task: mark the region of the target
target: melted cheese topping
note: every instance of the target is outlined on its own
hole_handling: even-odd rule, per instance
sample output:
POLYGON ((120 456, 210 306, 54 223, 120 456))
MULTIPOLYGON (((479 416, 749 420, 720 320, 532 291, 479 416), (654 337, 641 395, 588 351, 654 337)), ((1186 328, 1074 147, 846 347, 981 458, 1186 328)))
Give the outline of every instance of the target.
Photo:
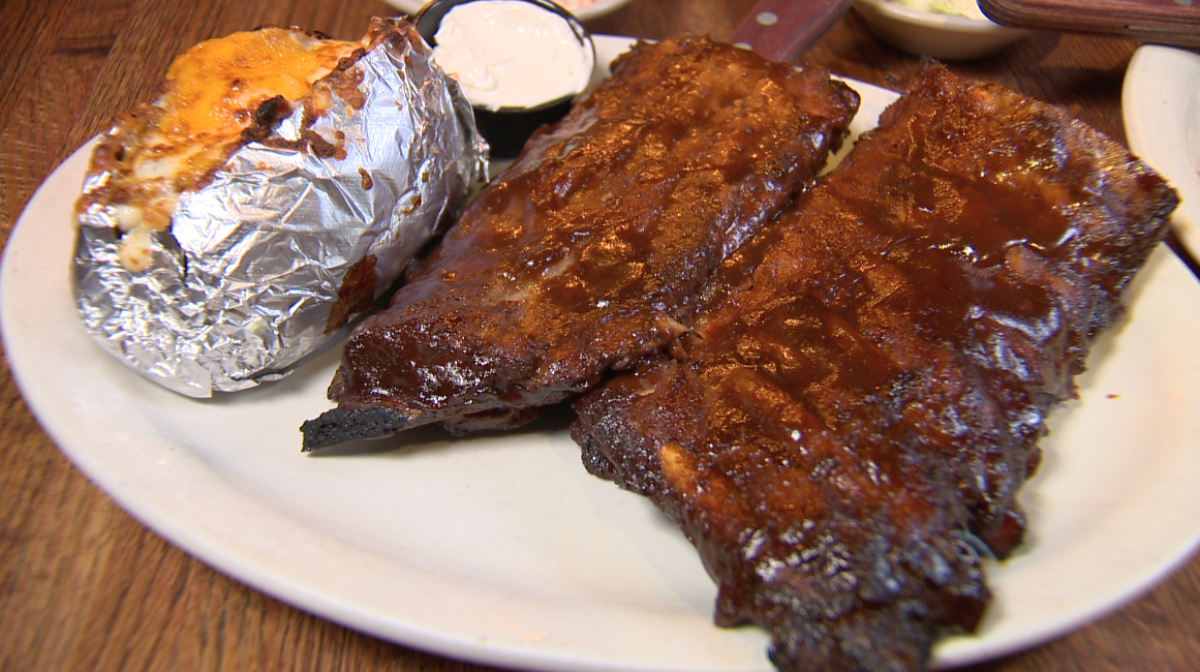
POLYGON ((318 80, 331 73, 341 60, 366 43, 324 40, 293 30, 266 28, 254 31, 242 32, 197 44, 176 59, 170 67, 158 98, 121 122, 111 132, 121 138, 120 165, 111 169, 108 194, 93 201, 110 206, 124 234, 120 254, 122 265, 133 272, 149 268, 151 233, 168 229, 180 192, 199 186, 212 169, 224 163, 241 144, 243 131, 253 124, 255 113, 263 103, 280 95, 291 103, 304 97, 318 80))
POLYGON ((263 102, 278 95, 292 101, 301 98, 318 79, 326 75, 356 47, 355 43, 321 40, 273 27, 257 31, 237 33, 195 45, 172 63, 166 76, 172 88, 162 101, 167 113, 159 124, 159 131, 165 139, 182 141, 193 137, 215 138, 219 139, 237 135, 250 123, 254 110, 263 102))

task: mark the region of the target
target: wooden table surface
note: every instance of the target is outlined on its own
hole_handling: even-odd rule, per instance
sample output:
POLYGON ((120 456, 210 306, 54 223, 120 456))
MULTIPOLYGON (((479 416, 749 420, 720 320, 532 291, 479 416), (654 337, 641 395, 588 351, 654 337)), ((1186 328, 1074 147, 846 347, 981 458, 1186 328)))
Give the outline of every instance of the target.
MULTIPOLYGON (((23 402, 5 363, 0 378, 0 670, 323 670, 472 671, 486 669, 374 639, 299 611, 211 570, 140 525, 85 479, 54 446, 23 402)), ((42 180, 79 145, 100 131, 111 114, 143 99, 177 53, 197 41, 264 24, 299 25, 350 40, 361 36, 370 16, 396 13, 380 0, 192 0, 184 3, 147 0, 2 0, 0 8, 0 238, 6 241, 20 212, 42 180)), ((1088 671, 1182 672, 1200 670, 1200 559, 1195 558, 1149 593, 1112 614, 1043 646, 971 668, 977 672, 1088 671)), ((998 81, 1059 105, 1117 138, 1123 139, 1120 97, 1123 76, 1136 42, 1043 33, 989 59, 951 65, 956 73, 998 81)), ((616 12, 590 22, 592 32, 656 38, 688 31, 725 39, 752 6, 752 0, 637 0, 616 12)), ((851 12, 813 48, 809 56, 841 75, 883 85, 915 68, 919 60, 878 43, 851 12)))

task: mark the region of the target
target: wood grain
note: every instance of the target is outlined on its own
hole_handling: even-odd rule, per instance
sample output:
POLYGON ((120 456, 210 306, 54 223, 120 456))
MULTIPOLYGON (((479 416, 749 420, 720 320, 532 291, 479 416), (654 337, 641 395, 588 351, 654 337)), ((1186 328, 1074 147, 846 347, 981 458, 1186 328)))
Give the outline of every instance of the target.
POLYGON ((1200 47, 1200 5, 1196 5, 1190 0, 980 0, 979 5, 985 14, 1001 24, 1015 27, 1045 29, 1068 29, 1110 36, 1139 37, 1159 43, 1190 47, 1200 47))
POLYGON ((794 63, 805 53, 849 10, 852 0, 759 0, 726 40, 738 46, 747 46, 770 60, 794 63))
MULTIPOLYGON (((438 657, 368 637, 302 612, 216 573, 143 527, 94 487, 62 456, 23 403, 5 360, 0 365, 0 652, 0 671, 257 670, 480 672, 486 668, 438 657)), ((6 0, 0 4, 0 241, 6 241, 12 225, 38 185, 77 146, 104 128, 111 114, 145 97, 175 55, 198 40, 264 24, 299 25, 343 38, 358 38, 372 15, 392 12, 379 0, 200 0, 172 3, 142 0, 6 0)), ((975 672, 1194 671, 1200 655, 1200 560, 1193 559, 1151 592, 1114 613, 1041 647, 969 669, 975 672)), ((951 65, 960 74, 994 80, 1059 105, 1121 139, 1120 83, 1136 43, 1114 39, 1048 34, 1034 36, 994 58, 951 65)), ((658 38, 686 31, 726 39, 754 4, 753 0, 636 0, 613 14, 588 22, 594 32, 658 38)), ((919 67, 919 60, 878 43, 851 11, 806 56, 843 75, 885 86, 919 67)))

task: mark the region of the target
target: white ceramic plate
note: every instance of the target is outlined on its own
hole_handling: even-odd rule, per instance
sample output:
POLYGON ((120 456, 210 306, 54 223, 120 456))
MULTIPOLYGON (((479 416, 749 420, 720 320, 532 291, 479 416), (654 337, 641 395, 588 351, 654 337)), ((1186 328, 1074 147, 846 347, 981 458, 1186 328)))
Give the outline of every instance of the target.
POLYGON ((855 0, 854 10, 863 18, 871 32, 885 42, 910 53, 927 56, 942 60, 967 60, 988 56, 1027 36, 1028 30, 1001 26, 989 20, 937 13, 911 8, 890 0, 855 0))
MULTIPOLYGON (((580 20, 586 21, 609 13, 628 3, 631 0, 570 0, 555 0, 561 5, 567 8, 580 20)), ((410 16, 415 15, 429 0, 383 0, 388 4, 410 16)))
MULTIPOLYGON (((367 453, 302 456, 298 426, 330 406, 323 395, 339 356, 334 347, 284 381, 206 402, 180 397, 146 381, 100 350, 84 333, 74 313, 68 276, 73 236, 69 215, 90 151, 84 146, 48 177, 16 224, 0 270, 0 317, 11 367, 33 413, 79 469, 146 525, 214 568, 298 607, 366 633, 447 656, 531 670, 767 671, 766 636, 755 627, 721 631, 710 623, 715 590, 689 543, 648 501, 587 474, 561 416, 516 433, 452 440, 433 430, 419 430, 367 453)), ((1129 318, 1098 345, 1079 400, 1056 413, 1042 471, 1023 491, 1031 523, 1028 545, 1006 564, 989 568, 997 599, 979 636, 950 639, 936 650, 939 664, 961 664, 990 658, 1051 638, 1129 600, 1177 566, 1200 538, 1200 372, 1200 286, 1171 254, 1160 250, 1135 286, 1129 318)), ((870 127, 894 93, 856 83, 864 98, 856 130, 870 127)), ((597 39, 602 63, 630 44, 623 38, 597 39)))
POLYGON ((1200 53, 1185 49, 1154 45, 1143 45, 1134 53, 1124 79, 1122 102, 1127 140, 1132 151, 1167 178, 1182 198, 1181 204, 1173 217, 1172 223, 1181 240, 1193 255, 1200 255, 1200 53))

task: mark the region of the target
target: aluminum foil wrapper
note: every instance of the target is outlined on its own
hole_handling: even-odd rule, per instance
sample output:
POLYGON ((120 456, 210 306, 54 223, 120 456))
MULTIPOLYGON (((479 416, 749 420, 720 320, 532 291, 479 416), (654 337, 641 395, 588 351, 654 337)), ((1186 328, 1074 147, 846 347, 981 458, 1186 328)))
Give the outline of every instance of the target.
MULTIPOLYGON (((204 188, 181 195, 168 231, 154 235, 150 269, 131 273, 117 260, 121 239, 111 205, 82 212, 74 264, 77 308, 89 333, 126 364, 164 387, 195 398, 239 390, 285 376, 296 363, 338 333, 345 322, 396 284, 409 260, 462 208, 472 185, 486 180, 487 146, 476 131, 470 106, 454 81, 444 76, 415 30, 400 20, 377 20, 390 34, 375 41, 354 67, 362 69, 359 100, 351 102, 336 93, 331 107, 308 128, 327 139, 343 134, 344 157, 327 158, 302 149, 279 149, 300 138, 304 111, 297 107, 264 142, 243 145, 204 188)), ((106 178, 101 172, 85 178, 84 195, 106 178)))

